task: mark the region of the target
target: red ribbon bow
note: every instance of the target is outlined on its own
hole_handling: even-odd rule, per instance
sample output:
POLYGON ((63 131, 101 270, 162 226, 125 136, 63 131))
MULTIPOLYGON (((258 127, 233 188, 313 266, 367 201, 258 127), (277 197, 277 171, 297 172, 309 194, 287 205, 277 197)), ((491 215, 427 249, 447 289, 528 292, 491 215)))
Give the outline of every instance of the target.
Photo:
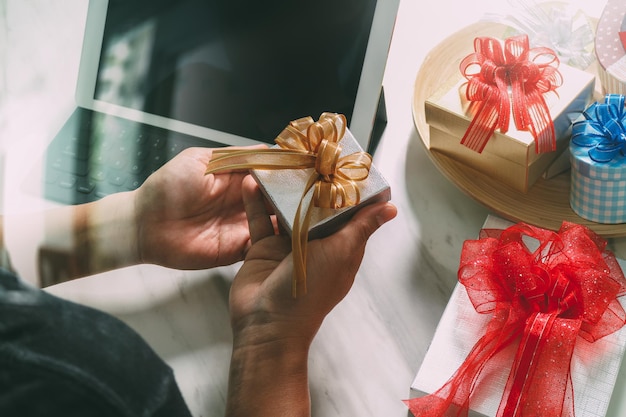
POLYGON ((489 360, 498 353, 515 342, 520 341, 496 416, 573 416, 573 390, 570 371, 570 363, 577 337, 593 342, 620 329, 626 322, 626 314, 616 297, 626 294, 626 280, 620 267, 612 253, 605 249, 606 242, 585 226, 564 222, 557 233, 521 223, 504 230, 485 230, 481 232, 481 239, 464 242, 458 276, 477 312, 492 315, 484 334, 474 346, 461 366, 444 386, 431 395, 404 401, 414 415, 422 417, 450 415, 467 416, 472 394, 489 360))
POLYGON ((562 84, 562 78, 557 69, 559 61, 555 52, 548 47, 530 48, 527 34, 507 38, 504 42, 504 46, 496 39, 488 37, 477 37, 474 42, 475 52, 464 58, 460 65, 461 72, 468 80, 466 94, 468 100, 480 103, 469 127, 461 141, 462 144, 478 152, 482 151, 497 127, 503 134, 508 131, 511 109, 516 129, 530 131, 535 140, 537 154, 556 150, 556 137, 553 122, 543 95, 548 92, 553 91, 562 84))

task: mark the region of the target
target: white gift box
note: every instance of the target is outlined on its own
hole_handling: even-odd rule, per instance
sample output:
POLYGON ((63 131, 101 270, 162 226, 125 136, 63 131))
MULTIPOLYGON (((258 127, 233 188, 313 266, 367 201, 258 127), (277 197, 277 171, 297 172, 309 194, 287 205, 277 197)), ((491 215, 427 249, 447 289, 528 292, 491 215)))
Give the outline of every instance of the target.
MULTIPOLYGON (((461 365, 474 345, 485 332, 485 328, 492 315, 476 313, 463 284, 457 283, 437 327, 434 337, 411 387, 413 397, 419 397, 432 393, 441 388, 461 365)), ((605 417, 620 366, 626 341, 626 326, 619 330, 591 344, 578 336, 571 363, 571 373, 574 391, 574 408, 577 417, 605 417)), ((481 381, 470 400, 470 416, 476 417, 495 416, 497 412, 517 347, 513 344, 492 358, 484 372, 487 376, 481 381)), ((512 224, 496 217, 489 216, 483 228, 504 229, 512 224)), ((622 270, 626 264, 619 259, 622 270)))

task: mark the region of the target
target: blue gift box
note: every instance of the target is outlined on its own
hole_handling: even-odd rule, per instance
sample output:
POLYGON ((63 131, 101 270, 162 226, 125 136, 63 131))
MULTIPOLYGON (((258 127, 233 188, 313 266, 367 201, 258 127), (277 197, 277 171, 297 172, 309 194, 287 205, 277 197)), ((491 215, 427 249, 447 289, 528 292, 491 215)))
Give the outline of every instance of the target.
POLYGON ((604 103, 593 103, 583 112, 585 119, 575 122, 572 129, 572 137, 569 145, 571 166, 570 205, 573 211, 581 217, 591 221, 606 224, 626 223, 626 113, 624 95, 606 95, 604 103))

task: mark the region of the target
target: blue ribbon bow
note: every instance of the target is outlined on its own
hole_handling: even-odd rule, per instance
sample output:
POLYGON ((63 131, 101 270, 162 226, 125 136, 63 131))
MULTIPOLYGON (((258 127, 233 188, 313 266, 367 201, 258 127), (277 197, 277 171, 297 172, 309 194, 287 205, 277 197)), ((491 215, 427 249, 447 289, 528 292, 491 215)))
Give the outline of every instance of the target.
POLYGON ((607 163, 620 154, 626 156, 626 124, 625 95, 609 94, 605 96, 604 103, 593 103, 587 109, 582 112, 587 120, 580 121, 573 123, 571 141, 576 145, 590 148, 588 152, 589 156, 593 161, 601 163, 607 163))

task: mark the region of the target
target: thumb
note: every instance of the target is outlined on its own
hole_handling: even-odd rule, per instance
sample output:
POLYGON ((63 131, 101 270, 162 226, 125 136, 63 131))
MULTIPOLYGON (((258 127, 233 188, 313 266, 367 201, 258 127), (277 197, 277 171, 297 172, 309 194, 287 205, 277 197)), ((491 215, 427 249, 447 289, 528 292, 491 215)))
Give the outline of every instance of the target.
POLYGON ((322 239, 311 241, 307 255, 308 259, 307 268, 311 276, 315 278, 310 287, 312 290, 314 281, 317 288, 333 288, 332 292, 335 296, 330 297, 326 293, 326 300, 329 311, 349 291, 362 260, 368 239, 378 228, 395 217, 397 213, 396 207, 390 203, 382 202, 360 208, 348 222, 338 231, 322 239))
POLYGON ((392 204, 387 201, 382 203, 377 203, 361 208, 347 224, 338 233, 342 235, 346 242, 356 248, 365 244, 371 235, 384 224, 396 217, 397 213, 397 208, 392 204))

